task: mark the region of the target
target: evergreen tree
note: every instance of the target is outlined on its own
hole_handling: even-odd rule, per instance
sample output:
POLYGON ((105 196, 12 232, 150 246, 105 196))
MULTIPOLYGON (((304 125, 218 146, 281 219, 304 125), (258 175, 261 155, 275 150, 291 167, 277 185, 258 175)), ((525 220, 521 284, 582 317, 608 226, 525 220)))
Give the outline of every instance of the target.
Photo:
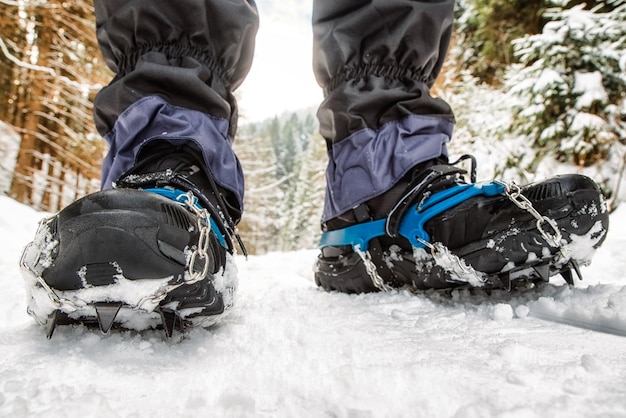
POLYGON ((541 16, 546 0, 458 0, 456 11, 456 45, 451 54, 463 70, 468 70, 474 76, 491 84, 499 84, 503 73, 507 66, 515 62, 511 41, 528 33, 538 33, 543 23, 541 16))
POLYGON ((285 193, 282 205, 281 236, 282 250, 291 250, 311 246, 319 235, 319 224, 323 199, 323 187, 324 159, 321 152, 324 148, 321 138, 311 141, 316 126, 311 115, 307 115, 303 120, 294 112, 285 125, 284 133, 285 143, 292 159, 288 165, 290 169, 288 175, 289 181, 283 182, 285 193))
POLYGON ((235 143, 235 149, 242 163, 246 176, 245 215, 239 227, 250 253, 263 253, 269 251, 285 251, 311 247, 316 244, 320 233, 319 225, 324 196, 325 149, 323 140, 318 137, 313 138, 317 127, 314 117, 309 113, 303 116, 293 113, 286 117, 276 118, 266 122, 243 126, 235 143))
POLYGON ((243 218, 238 227, 248 250, 252 254, 258 254, 276 250, 274 237, 278 235, 279 229, 277 221, 280 217, 280 208, 277 204, 282 201, 284 193, 279 187, 280 180, 276 180, 277 165, 273 143, 271 139, 279 126, 278 120, 274 119, 271 123, 253 124, 242 126, 238 131, 238 137, 233 146, 241 162, 245 175, 245 193, 244 204, 245 210, 243 218))
POLYGON ((624 98, 626 87, 626 1, 618 0, 587 9, 581 4, 566 9, 567 3, 548 8, 544 16, 548 21, 541 34, 526 36, 514 42, 515 51, 522 64, 510 68, 506 84, 519 100, 516 107, 515 121, 511 129, 530 138, 539 152, 537 159, 552 151, 562 160, 585 166, 606 158, 612 144, 619 140, 619 131, 625 129, 620 115, 624 110, 624 98))

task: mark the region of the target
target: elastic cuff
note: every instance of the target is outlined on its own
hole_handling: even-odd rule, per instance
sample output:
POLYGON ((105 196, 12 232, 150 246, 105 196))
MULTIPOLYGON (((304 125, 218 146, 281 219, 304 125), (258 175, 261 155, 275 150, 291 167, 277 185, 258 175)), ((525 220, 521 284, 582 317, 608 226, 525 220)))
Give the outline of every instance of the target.
POLYGON ((213 57, 208 49, 201 49, 189 44, 178 41, 177 43, 157 44, 144 44, 135 46, 134 49, 125 52, 123 56, 118 59, 117 66, 117 76, 121 77, 134 70, 140 58, 144 55, 152 52, 156 52, 166 56, 168 60, 173 60, 185 58, 194 58, 207 67, 211 72, 215 76, 221 80, 223 85, 230 85, 231 81, 226 78, 227 72, 218 64, 217 60, 213 57))

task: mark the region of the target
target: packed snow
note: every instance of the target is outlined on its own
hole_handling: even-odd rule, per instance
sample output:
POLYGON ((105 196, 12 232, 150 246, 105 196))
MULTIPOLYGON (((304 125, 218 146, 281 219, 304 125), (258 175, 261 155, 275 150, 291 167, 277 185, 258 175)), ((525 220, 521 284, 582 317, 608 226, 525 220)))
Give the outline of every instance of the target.
POLYGON ((0 197, 0 224, 3 232, 0 247, 3 296, 0 308, 0 416, 134 417, 153 416, 392 417, 620 417, 626 415, 626 270, 626 207, 619 207, 611 216, 611 231, 591 266, 582 269, 584 280, 572 288, 556 277, 544 288, 512 293, 456 291, 449 295, 437 293, 413 294, 405 291, 362 295, 331 294, 317 288, 312 279, 312 267, 317 251, 311 250, 238 258, 239 289, 234 309, 220 324, 209 329, 193 329, 168 340, 161 331, 111 331, 108 335, 80 326, 60 326, 48 341, 44 329, 26 314, 25 286, 17 265, 22 248, 33 238, 38 220, 45 216, 8 198, 0 197))

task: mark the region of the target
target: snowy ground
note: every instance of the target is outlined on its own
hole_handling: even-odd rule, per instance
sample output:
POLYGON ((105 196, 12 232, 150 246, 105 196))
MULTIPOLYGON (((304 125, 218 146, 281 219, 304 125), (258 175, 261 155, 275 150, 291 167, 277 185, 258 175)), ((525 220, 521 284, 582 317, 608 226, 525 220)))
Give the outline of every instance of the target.
POLYGON ((537 319, 539 313, 555 314, 566 311, 565 316, 582 321, 590 319, 609 327, 626 329, 626 206, 614 213, 608 239, 591 266, 582 270, 586 280, 571 289, 558 279, 541 291, 492 295, 459 293, 451 297, 397 293, 352 296, 318 291, 311 279, 315 250, 272 254, 239 260, 240 284, 238 303, 231 316, 213 330, 192 330, 180 341, 166 341, 160 332, 114 332, 105 336, 82 327, 59 327, 51 341, 45 339, 45 331, 25 313, 25 293, 16 263, 21 249, 31 237, 41 215, 5 197, 0 197, 0 265, 3 271, 0 313, 0 416, 85 417, 201 416, 354 417, 626 417, 626 338, 537 319))

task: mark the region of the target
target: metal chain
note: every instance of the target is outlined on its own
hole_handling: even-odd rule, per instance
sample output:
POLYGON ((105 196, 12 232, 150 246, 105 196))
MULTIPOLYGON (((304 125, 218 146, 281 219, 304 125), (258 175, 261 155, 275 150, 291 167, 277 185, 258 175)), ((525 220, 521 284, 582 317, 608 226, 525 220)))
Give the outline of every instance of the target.
POLYGON ((362 259, 366 268, 366 270, 374 285, 378 289, 382 291, 388 292, 394 289, 385 283, 381 276, 379 275, 376 267, 371 258, 369 251, 362 251, 358 245, 355 249, 355 251, 362 259))
POLYGON ((143 304, 149 301, 156 304, 160 303, 169 293, 183 285, 188 284, 192 284, 202 280, 207 276, 209 267, 208 257, 209 253, 211 225, 210 224, 210 215, 206 209, 196 206, 196 198, 190 190, 186 193, 179 196, 177 200, 197 217, 197 226, 200 233, 197 246, 190 258, 188 269, 189 276, 178 282, 163 286, 153 294, 143 298, 132 308, 136 310, 141 308, 143 304), (196 262, 198 258, 205 262, 201 270, 195 270, 196 262))
POLYGON ((542 215, 535 209, 529 199, 524 196, 521 192, 521 188, 517 184, 498 181, 498 184, 500 184, 504 187, 506 196, 517 206, 521 209, 526 211, 532 215, 536 220, 536 226, 539 231, 548 244, 556 248, 561 248, 561 243, 562 235, 556 222, 552 219, 542 215), (551 228, 552 232, 546 231, 543 226, 547 224, 551 228))
POLYGON ((211 225, 210 224, 210 215, 206 209, 201 209, 195 205, 195 196, 189 192, 183 196, 182 202, 186 208, 196 215, 197 219, 197 226, 200 234, 196 249, 192 253, 188 267, 188 271, 190 276, 185 282, 189 284, 195 283, 207 276, 209 267, 208 257, 209 253, 211 225), (195 270, 196 262, 198 258, 204 261, 203 267, 199 270, 195 270))

